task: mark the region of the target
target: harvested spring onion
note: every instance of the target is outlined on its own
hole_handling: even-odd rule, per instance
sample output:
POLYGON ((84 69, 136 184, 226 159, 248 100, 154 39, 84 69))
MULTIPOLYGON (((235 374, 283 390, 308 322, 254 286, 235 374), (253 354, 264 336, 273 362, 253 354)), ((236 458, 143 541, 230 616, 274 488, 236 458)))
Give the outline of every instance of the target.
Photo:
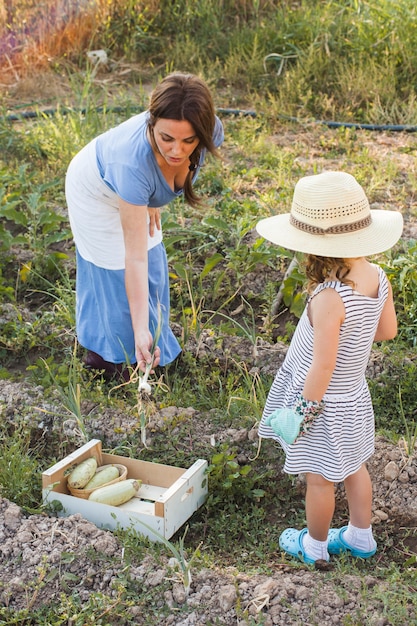
POLYGON ((160 304, 158 302, 158 323, 156 328, 154 334, 152 345, 150 350, 152 357, 151 362, 146 364, 145 372, 144 372, 143 376, 139 376, 139 380, 138 391, 150 395, 152 391, 151 385, 148 382, 148 378, 150 374, 153 364, 154 357, 156 348, 160 337, 162 324, 162 317, 160 308, 160 304))

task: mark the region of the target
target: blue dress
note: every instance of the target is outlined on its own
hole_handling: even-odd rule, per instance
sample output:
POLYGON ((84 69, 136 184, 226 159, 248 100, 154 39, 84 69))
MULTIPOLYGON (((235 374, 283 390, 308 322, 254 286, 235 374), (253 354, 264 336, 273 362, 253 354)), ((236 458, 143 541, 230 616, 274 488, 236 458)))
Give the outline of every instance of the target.
MULTIPOLYGON (((124 242, 118 206, 118 197, 137 206, 162 207, 182 194, 182 190, 172 190, 161 173, 146 135, 148 113, 144 112, 95 138, 73 158, 67 171, 65 187, 69 216, 77 253, 76 302, 76 329, 79 342, 83 347, 98 354, 106 361, 113 363, 136 362, 133 330, 125 285, 124 242)), ((182 350, 169 325, 170 301, 168 266, 161 230, 153 237, 148 236, 149 329, 153 336, 157 325, 159 306, 162 316, 162 330, 158 344, 161 352, 160 365, 164 366, 174 360, 182 350)), ((222 123, 217 117, 213 140, 217 148, 224 139, 222 123)), ((199 166, 194 175, 194 181, 206 155, 202 150, 199 166)))

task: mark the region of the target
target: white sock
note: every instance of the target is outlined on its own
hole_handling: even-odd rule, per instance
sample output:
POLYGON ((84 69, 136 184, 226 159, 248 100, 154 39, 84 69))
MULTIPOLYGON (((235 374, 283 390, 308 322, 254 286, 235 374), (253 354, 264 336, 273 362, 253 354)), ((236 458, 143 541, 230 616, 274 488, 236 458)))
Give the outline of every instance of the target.
POLYGON ((313 539, 307 531, 303 538, 303 546, 307 556, 314 560, 329 560, 329 554, 327 550, 328 540, 320 541, 313 539))
POLYGON ((359 549, 365 551, 370 551, 374 550, 377 546, 376 542, 373 536, 372 530, 372 526, 369 526, 369 528, 358 528, 354 526, 349 522, 348 524, 348 528, 344 531, 343 536, 344 541, 351 547, 359 549))

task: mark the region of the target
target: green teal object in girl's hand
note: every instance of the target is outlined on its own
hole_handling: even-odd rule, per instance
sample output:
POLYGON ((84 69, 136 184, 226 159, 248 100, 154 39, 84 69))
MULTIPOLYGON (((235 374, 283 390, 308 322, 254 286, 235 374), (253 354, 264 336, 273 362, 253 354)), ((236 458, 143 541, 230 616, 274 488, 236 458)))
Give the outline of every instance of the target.
POLYGON ((293 444, 299 436, 304 435, 309 431, 313 422, 322 412, 324 408, 324 402, 311 401, 306 399, 300 394, 292 408, 285 408, 277 409, 265 419, 265 424, 271 427, 274 432, 284 440, 287 444, 293 444))
POLYGON ((284 408, 276 410, 265 419, 265 424, 271 427, 271 429, 287 443, 289 444, 293 444, 299 435, 301 425, 304 419, 304 416, 296 413, 293 409, 284 408))

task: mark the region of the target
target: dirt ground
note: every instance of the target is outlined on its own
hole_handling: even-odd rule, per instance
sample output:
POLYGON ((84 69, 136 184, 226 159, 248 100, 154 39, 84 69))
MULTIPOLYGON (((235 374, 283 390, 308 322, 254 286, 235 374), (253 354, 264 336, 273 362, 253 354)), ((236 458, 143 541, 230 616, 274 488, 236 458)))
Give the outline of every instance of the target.
MULTIPOLYGON (((121 544, 113 533, 98 528, 78 515, 66 518, 49 515, 26 515, 12 502, 0 498, 0 604, 15 610, 25 608, 34 609, 50 602, 60 603, 63 594, 77 593, 86 603, 94 592, 99 591, 117 599, 120 571, 145 591, 160 588, 159 607, 167 616, 159 621, 159 626, 249 626, 257 622, 267 626, 315 625, 390 626, 390 607, 383 601, 387 590, 378 575, 378 566, 388 549, 399 554, 395 562, 409 562, 411 567, 416 568, 417 540, 417 458, 408 459, 402 444, 394 444, 377 436, 375 453, 369 464, 374 488, 373 523, 379 549, 373 560, 375 570, 364 578, 359 575, 342 576, 337 557, 332 559, 332 565, 318 571, 310 566, 290 562, 279 554, 271 555, 268 576, 237 571, 234 567, 196 570, 188 597, 175 571, 175 565, 168 556, 155 561, 148 555, 138 567, 125 562, 121 544)), ((198 345, 187 344, 186 350, 223 360, 228 350, 264 373, 273 374, 284 358, 286 347, 281 344, 259 343, 257 356, 253 356, 253 346, 243 339, 230 338, 231 345, 218 348, 216 338, 208 332, 198 345)), ((0 380, 0 418, 14 423, 22 409, 28 417, 27 407, 43 407, 49 412, 61 413, 60 407, 45 402, 41 388, 33 386, 25 380, 18 382, 0 380)), ((153 432, 166 415, 188 412, 194 437, 229 441, 231 445, 245 439, 256 445, 256 433, 249 431, 217 432, 207 414, 201 415, 191 407, 165 407, 154 414, 153 432)), ((370 153, 382 158, 384 153, 396 154, 399 169, 415 169, 415 138, 405 134, 380 133, 366 139, 370 153)), ((105 439, 111 445, 119 443, 120 433, 136 427, 125 414, 108 416, 104 407, 100 413, 95 412, 92 424, 96 437, 105 439)), ((293 129, 272 139, 284 146, 298 140, 302 146, 309 143, 309 129, 300 129, 296 139, 293 129)), ((11 92, 10 105, 34 97, 33 84, 11 92)), ((41 412, 35 410, 29 417, 41 432, 55 427, 41 412)), ((416 221, 406 206, 401 208, 406 218, 405 235, 416 238, 416 221)), ((129 609, 137 624, 151 626, 142 607, 133 606, 129 609)), ((375 351, 370 362, 368 376, 375 375, 383 365, 383 356, 375 351)), ((404 606, 404 625, 417 623, 416 604, 404 606)), ((63 426, 68 440, 76 441, 75 424, 68 419, 63 426)), ((315 162, 320 166, 320 155, 312 149, 299 158, 315 162)), ((345 499, 341 487, 337 492, 338 504, 345 499)), ((277 455, 277 475, 282 471, 277 455)), ((327 169, 332 164, 326 159, 327 169)))
MULTIPOLYGON (((338 557, 332 557, 331 565, 317 569, 290 561, 278 553, 270 556, 269 575, 245 573, 234 568, 195 569, 190 592, 187 597, 169 554, 156 561, 148 555, 138 567, 124 561, 122 545, 112 532, 100 529, 80 516, 26 515, 12 502, 0 498, 0 603, 14 609, 29 607, 33 609, 51 601, 59 603, 62 593, 76 593, 87 602, 92 593, 99 591, 117 599, 117 589, 121 571, 134 583, 142 586, 144 592, 161 587, 160 606, 168 616, 159 620, 160 626, 205 626, 209 624, 232 626, 259 623, 266 625, 366 624, 380 626, 392 624, 389 611, 384 601, 385 584, 378 576, 378 563, 386 560, 387 549, 398 553, 398 562, 410 559, 410 568, 417 551, 417 458, 408 459, 402 443, 395 445, 377 436, 375 453, 369 464, 374 487, 373 527, 380 547, 374 559, 374 574, 343 576, 338 566, 338 557), (44 584, 42 578, 48 575, 48 584, 44 584), (250 622, 248 616, 260 621, 250 622)), ((61 407, 45 403, 41 389, 24 382, 0 382, 0 403, 2 418, 14 422, 24 406, 38 407, 29 419, 38 420, 39 429, 62 428, 62 423, 47 423, 38 408, 59 412, 61 407)), ((207 414, 200 414, 191 407, 164 407, 154 414, 148 431, 155 434, 162 422, 188 412, 192 439, 226 441, 233 445, 248 439, 256 446, 256 432, 233 430, 217 432, 207 414)), ((123 414, 115 415, 103 409, 89 422, 95 436, 116 445, 122 433, 138 427, 123 414)), ((207 334, 198 345, 199 352, 222 360, 228 351, 245 356, 251 362, 251 346, 244 339, 234 338, 220 351, 212 334, 207 334)), ((253 366, 264 372, 274 371, 285 357, 285 345, 261 343, 253 366)), ((368 376, 380 371, 382 356, 375 351, 370 362, 368 376)), ((144 608, 131 607, 132 616, 138 611, 136 623, 149 625, 144 608)), ((68 419, 64 424, 65 435, 76 442, 75 423, 68 419)), ((416 605, 405 608, 405 624, 416 623, 416 605)), ((344 503, 343 488, 337 488, 337 505, 344 503)), ((278 454, 276 460, 277 476, 282 471, 278 454)), ((192 352, 198 346, 190 344, 186 348, 192 352)), ((295 488, 303 489, 302 480, 295 488)))

